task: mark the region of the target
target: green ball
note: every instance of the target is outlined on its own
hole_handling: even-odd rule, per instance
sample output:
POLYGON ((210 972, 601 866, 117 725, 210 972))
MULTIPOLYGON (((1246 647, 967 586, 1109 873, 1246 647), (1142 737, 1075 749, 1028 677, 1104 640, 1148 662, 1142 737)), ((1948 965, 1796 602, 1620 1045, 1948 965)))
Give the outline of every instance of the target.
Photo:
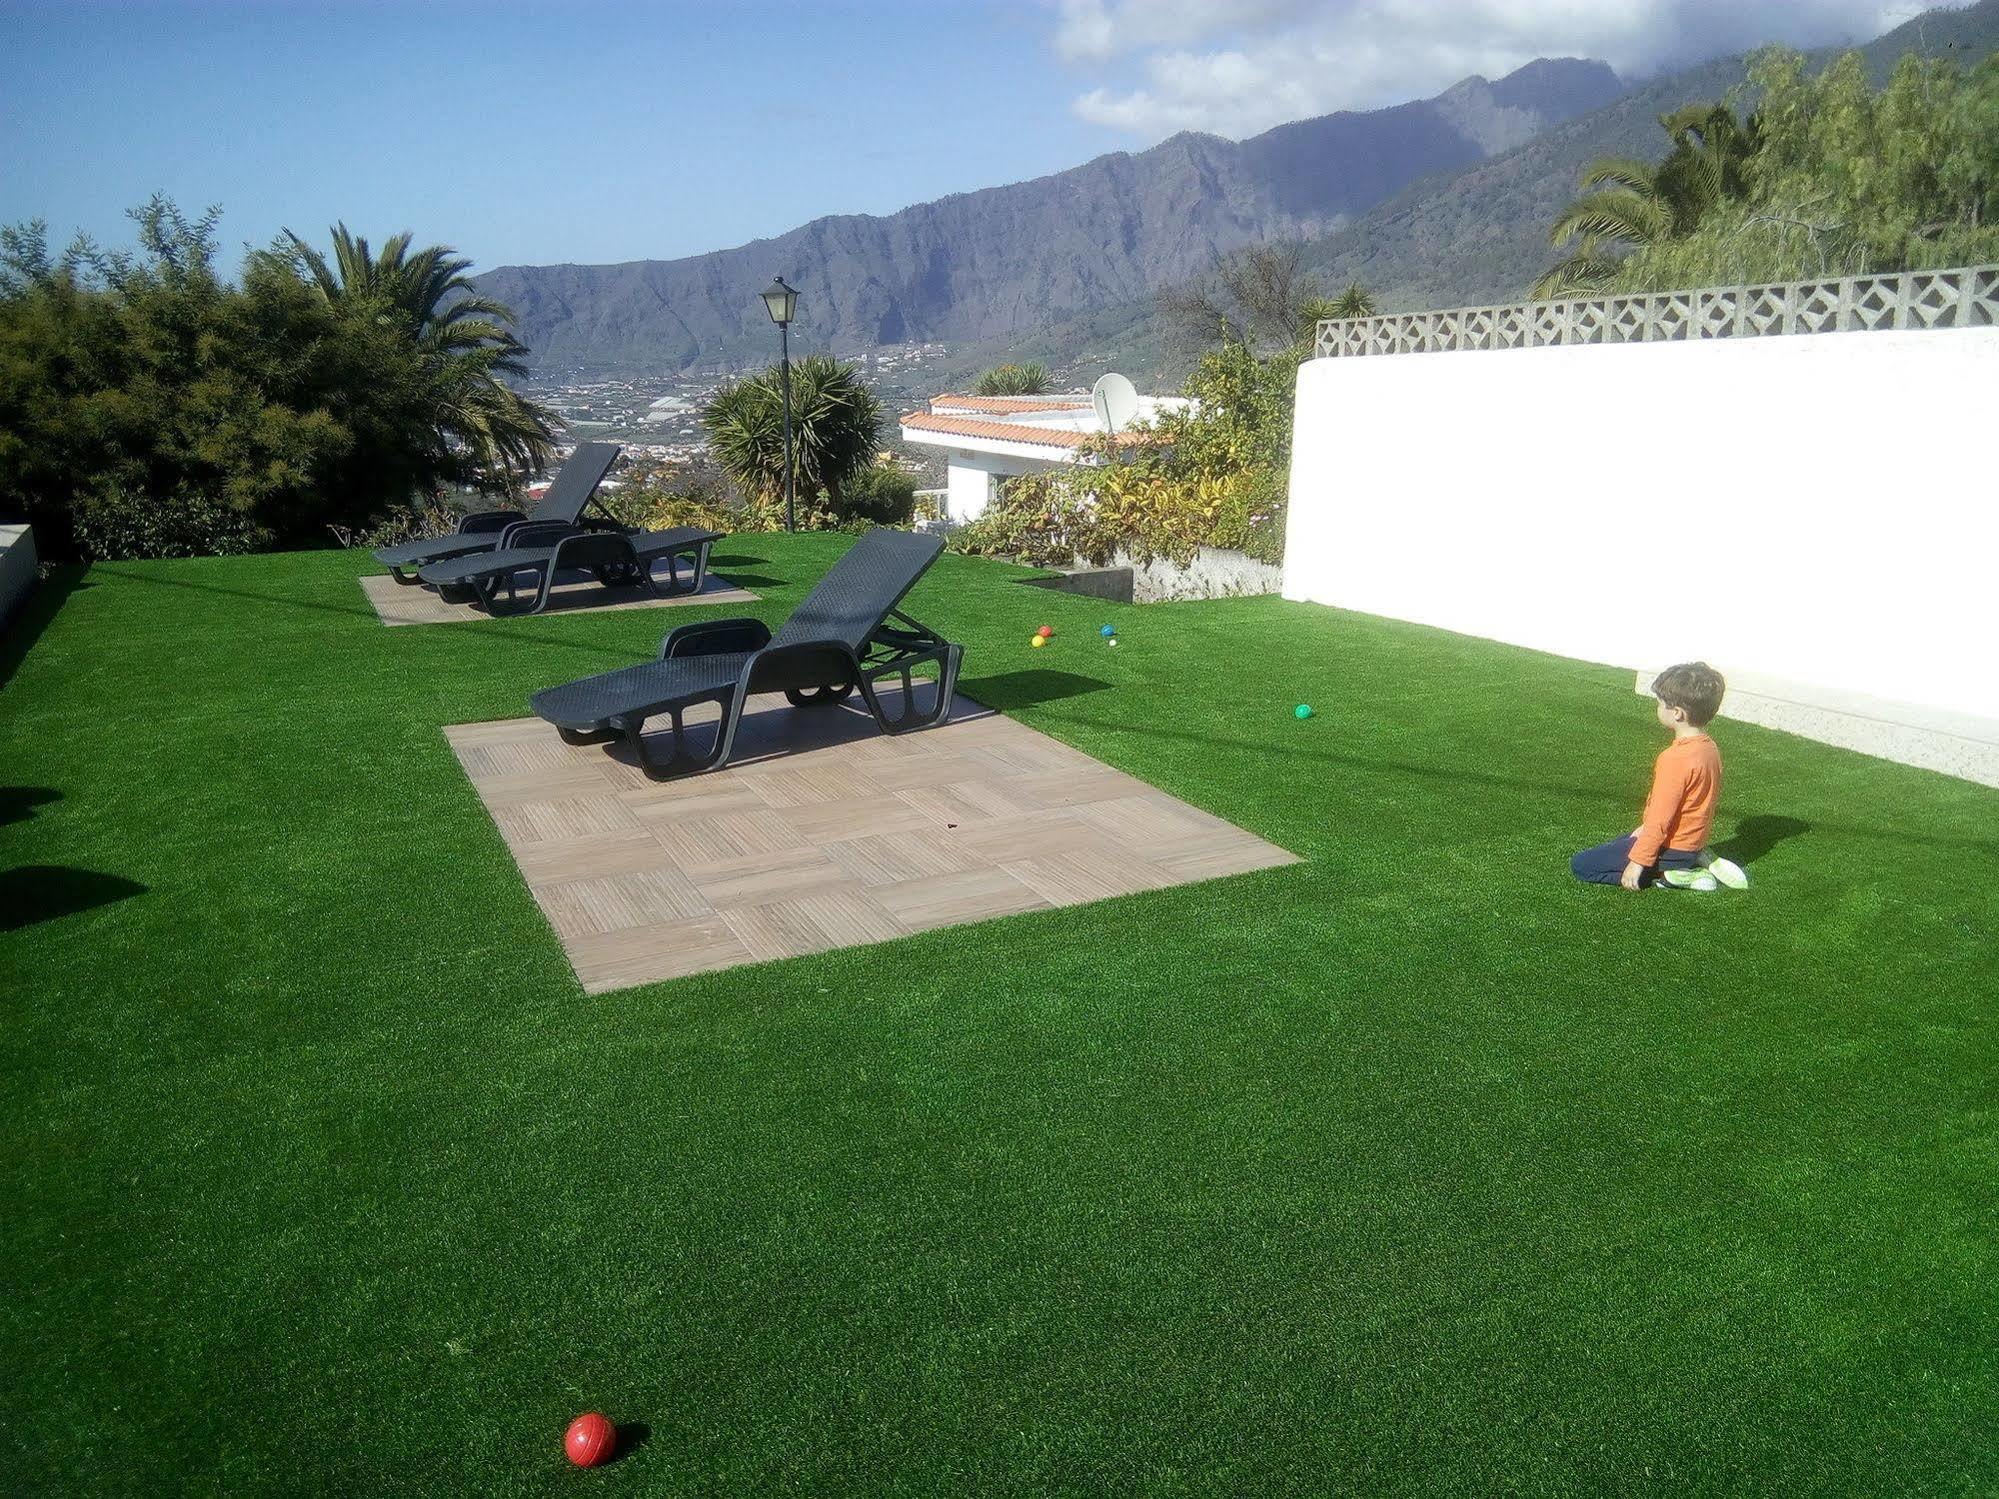
POLYGON ((1307 704, 1300 703, 1294 710, 1294 716, 1300 720, 1309 719, 1313 714, 1313 709, 1307 704))

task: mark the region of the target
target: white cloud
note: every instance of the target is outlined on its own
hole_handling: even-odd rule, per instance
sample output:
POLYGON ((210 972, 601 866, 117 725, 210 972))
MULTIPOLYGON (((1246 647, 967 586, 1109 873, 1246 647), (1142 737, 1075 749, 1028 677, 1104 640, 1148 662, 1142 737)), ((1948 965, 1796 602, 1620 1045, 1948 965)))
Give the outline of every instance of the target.
POLYGON ((1212 35, 1233 31, 1257 30, 1297 20, 1316 8, 1311 0, 1061 0, 1061 18, 1056 37, 1057 50, 1067 59, 1103 59, 1150 47, 1190 45, 1212 35))
POLYGON ((1062 0, 1054 41, 1058 54, 1078 66, 1121 70, 1127 76, 1086 89, 1072 104, 1079 118, 1149 142, 1187 128, 1240 138, 1282 122, 1343 109, 1367 109, 1431 95, 1473 72, 1496 78, 1540 56, 1599 57, 1629 77, 1775 41, 1806 47, 1866 40, 1928 8, 1911 0, 1329 0, 1062 0))

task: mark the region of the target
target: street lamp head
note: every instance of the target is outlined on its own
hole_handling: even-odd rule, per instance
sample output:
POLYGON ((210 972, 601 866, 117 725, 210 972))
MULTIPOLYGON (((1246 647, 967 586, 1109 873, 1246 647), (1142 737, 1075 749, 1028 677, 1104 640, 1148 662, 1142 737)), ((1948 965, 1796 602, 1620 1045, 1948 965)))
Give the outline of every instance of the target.
POLYGON ((771 286, 760 294, 772 321, 782 326, 789 324, 794 318, 798 295, 797 290, 786 284, 781 276, 775 278, 771 286))

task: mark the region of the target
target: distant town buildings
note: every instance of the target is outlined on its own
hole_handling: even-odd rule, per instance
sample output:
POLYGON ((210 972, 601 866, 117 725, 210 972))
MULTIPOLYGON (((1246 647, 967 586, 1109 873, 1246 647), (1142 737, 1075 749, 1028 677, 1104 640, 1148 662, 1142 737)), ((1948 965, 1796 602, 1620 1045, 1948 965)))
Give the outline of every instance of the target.
MULTIPOLYGON (((583 439, 621 442, 628 460, 649 460, 670 466, 705 459, 709 448, 699 415, 729 375, 717 373, 608 374, 600 370, 542 368, 522 384, 525 392, 554 412, 564 428, 564 452, 583 439)), ((837 356, 862 364, 868 381, 890 413, 918 398, 915 387, 924 369, 949 355, 942 342, 881 347, 837 356)), ((923 462, 931 454, 896 444, 894 461, 909 471, 937 473, 923 462)))

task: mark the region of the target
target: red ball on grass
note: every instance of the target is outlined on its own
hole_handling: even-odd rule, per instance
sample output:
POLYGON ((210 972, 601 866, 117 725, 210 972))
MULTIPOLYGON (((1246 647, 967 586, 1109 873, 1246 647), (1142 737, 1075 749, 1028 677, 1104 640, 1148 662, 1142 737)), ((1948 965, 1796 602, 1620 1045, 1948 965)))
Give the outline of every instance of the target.
POLYGON ((1038 628, 1037 634, 1043 638, 1050 638, 1054 633, 1051 626, 1044 624, 1038 628))
POLYGON ((570 1424, 565 1435, 564 1448, 568 1460, 577 1467, 588 1468, 600 1465, 614 1456, 617 1440, 616 1426, 603 1415, 593 1412, 577 1416, 570 1424))

